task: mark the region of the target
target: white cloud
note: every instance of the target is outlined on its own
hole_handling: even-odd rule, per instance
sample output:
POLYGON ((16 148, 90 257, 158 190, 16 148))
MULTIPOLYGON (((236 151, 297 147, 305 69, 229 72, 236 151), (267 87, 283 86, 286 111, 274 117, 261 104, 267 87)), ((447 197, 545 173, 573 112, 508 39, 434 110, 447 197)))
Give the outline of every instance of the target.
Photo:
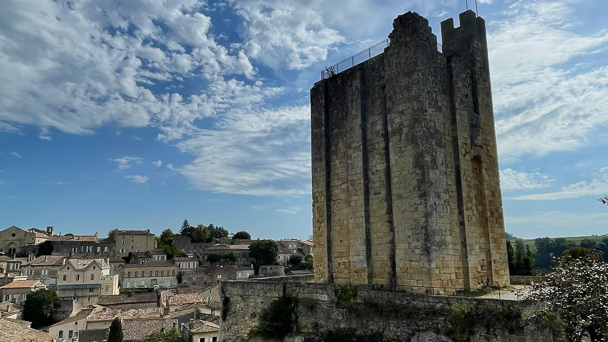
POLYGON ((19 153, 15 152, 12 152, 8 153, 18 158, 23 158, 19 153))
POLYGON ((524 195, 513 198, 519 200, 556 200, 570 198, 576 198, 591 195, 599 196, 608 194, 608 167, 600 169, 600 174, 594 179, 588 182, 584 181, 579 182, 563 187, 559 191, 547 193, 524 195))
POLYGON ((535 189, 547 187, 552 180, 547 176, 536 172, 527 173, 529 172, 519 172, 509 168, 500 171, 500 182, 502 191, 515 190, 522 190, 535 189))
POLYGON ((175 171, 175 167, 170 163, 166 165, 167 168, 172 171, 175 171))
POLYGON ((158 167, 162 166, 162 161, 160 160, 156 161, 154 161, 151 163, 158 167))
POLYGON ((74 182, 70 181, 60 181, 56 182, 48 182, 42 183, 45 185, 67 185, 74 184, 74 182))
POLYGON ((146 182, 150 179, 146 176, 136 175, 127 175, 124 177, 135 183, 148 183, 146 182))
POLYGON ((40 138, 49 140, 49 128, 76 134, 91 133, 97 128, 111 123, 126 127, 139 127, 153 125, 158 127, 173 126, 189 128, 193 121, 214 113, 200 109, 213 94, 205 91, 207 82, 218 82, 230 75, 241 75, 251 79, 257 72, 243 52, 230 53, 224 46, 217 44, 210 33, 211 18, 201 13, 205 4, 196 0, 155 2, 133 0, 128 2, 106 1, 68 3, 45 0, 23 0, 4 7, 0 14, 0 94, 0 131, 16 132, 24 125, 35 125, 41 127, 40 138), (175 94, 159 93, 154 86, 167 82, 181 82, 196 78, 203 94, 171 101, 175 94))
POLYGON ((125 156, 121 158, 111 159, 109 160, 116 162, 117 164, 117 169, 120 170, 128 169, 134 164, 141 164, 143 160, 143 159, 139 157, 135 157, 125 156))
POLYGON ((295 207, 291 208, 277 209, 274 211, 280 212, 284 214, 294 215, 298 213, 300 209, 301 208, 296 208, 295 207))
POLYGON ((196 158, 193 162, 180 168, 180 172, 188 178, 195 188, 210 191, 251 195, 298 195, 310 192, 310 138, 309 107, 292 107, 256 112, 235 112, 221 120, 213 130, 203 130, 197 135, 178 144, 178 148, 183 152, 194 154, 196 158))
POLYGON ((599 49, 608 43, 608 29, 585 35, 575 32, 584 24, 573 13, 575 2, 565 0, 553 1, 538 1, 517 1, 510 6, 504 19, 490 23, 488 37, 495 106, 497 117, 496 125, 499 153, 502 160, 508 160, 528 154, 541 155, 557 151, 575 150, 591 142, 591 131, 608 125, 608 116, 604 115, 608 102, 608 66, 577 63, 578 58, 600 53, 599 49))

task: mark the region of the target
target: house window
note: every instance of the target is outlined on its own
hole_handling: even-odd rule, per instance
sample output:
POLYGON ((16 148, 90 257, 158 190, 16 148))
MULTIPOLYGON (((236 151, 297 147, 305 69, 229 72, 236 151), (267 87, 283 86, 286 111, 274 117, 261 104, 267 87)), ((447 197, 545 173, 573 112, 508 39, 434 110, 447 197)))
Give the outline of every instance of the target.
POLYGON ((98 253, 102 250, 101 249, 98 245, 97 249, 97 253, 98 253))
POLYGON ((222 276, 221 275, 217 275, 217 279, 221 279, 222 276))
POLYGON ((129 271, 128 273, 128 277, 131 277, 131 272, 129 271))
POLYGON ((151 278, 152 274, 152 271, 149 271, 149 275, 151 278))
POLYGON ((175 273, 175 270, 172 270, 172 274, 174 277, 175 273))
POLYGON ((104 247, 104 251, 103 249, 104 253, 107 252, 108 252, 108 247, 104 247))
POLYGON ((61 340, 63 337, 63 330, 60 330, 58 334, 58 336, 61 340))
POLYGON ((135 271, 135 277, 138 277, 139 273, 138 275, 138 271, 135 271))
POLYGON ((110 286, 106 285, 105 290, 107 293, 109 291, 109 287, 110 286))
POLYGON ((67 275, 63 275, 63 281, 66 281, 67 279, 67 275))
POLYGON ((91 274, 90 276, 90 280, 94 280, 94 274, 91 274))
POLYGON ((78 273, 76 276, 76 280, 77 282, 80 278, 80 276, 78 273))
POLYGON ((73 336, 73 331, 71 330, 69 330, 68 338, 70 338, 70 340, 73 336))
POLYGON ((155 273, 156 276, 160 275, 159 274, 158 270, 156 270, 155 273))
POLYGON ((199 338, 199 342, 205 342, 205 338, 199 338))
POLYGON ((161 270, 161 276, 164 276, 164 270, 161 270))
POLYGON ((217 342, 217 337, 212 337, 212 342, 217 342))
POLYGON ((93 293, 94 291, 94 289, 93 288, 89 288, 89 293, 93 293))

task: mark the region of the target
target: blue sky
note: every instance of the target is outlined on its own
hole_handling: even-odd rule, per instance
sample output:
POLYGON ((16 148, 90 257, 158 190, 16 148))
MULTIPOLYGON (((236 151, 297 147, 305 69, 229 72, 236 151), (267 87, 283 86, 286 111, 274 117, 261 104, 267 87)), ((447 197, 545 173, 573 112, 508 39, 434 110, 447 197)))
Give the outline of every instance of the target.
MULTIPOLYGON (((104 233, 111 229, 150 229, 157 233, 168 227, 177 231, 186 217, 192 224, 220 224, 232 232, 247 230, 256 238, 307 238, 311 233, 309 88, 319 79, 321 69, 388 37, 395 16, 412 9, 428 18, 435 34, 440 36, 439 23, 465 10, 465 1, 446 0, 374 1, 357 0, 345 2, 317 0, 298 2, 271 0, 208 1, 137 1, 97 0, 83 1, 11 0, 0 3, 0 229, 14 224, 23 228, 53 226, 59 231, 79 234, 104 233)), ((479 11, 487 25, 506 230, 520 237, 608 234, 608 209, 596 200, 608 192, 608 40, 607 3, 596 0, 539 0, 501 1, 479 0, 479 11)))

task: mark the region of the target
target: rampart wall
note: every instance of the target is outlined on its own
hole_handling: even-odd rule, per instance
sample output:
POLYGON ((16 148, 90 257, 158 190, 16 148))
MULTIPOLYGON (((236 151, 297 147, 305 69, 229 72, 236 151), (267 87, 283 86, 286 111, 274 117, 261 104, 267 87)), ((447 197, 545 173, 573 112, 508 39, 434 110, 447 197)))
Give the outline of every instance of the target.
POLYGON ((362 335, 383 336, 384 341, 438 341, 447 342, 456 340, 454 335, 464 337, 455 330, 463 328, 459 324, 465 324, 465 318, 458 317, 455 323, 450 320, 456 310, 462 310, 466 305, 483 307, 489 310, 485 317, 494 323, 482 322, 474 330, 470 341, 494 341, 541 342, 558 341, 550 330, 542 328, 542 324, 529 313, 534 309, 524 302, 461 297, 450 297, 374 290, 373 286, 358 285, 356 297, 346 303, 340 296, 340 286, 334 284, 237 281, 229 281, 221 283, 222 305, 220 340, 226 342, 249 341, 268 341, 273 339, 255 336, 264 312, 273 302, 284 296, 295 298, 297 303, 295 317, 297 317, 293 333, 287 336, 283 341, 301 341, 306 337, 317 337, 326 332, 341 329, 351 329, 362 335), (511 312, 525 312, 519 326, 511 312))

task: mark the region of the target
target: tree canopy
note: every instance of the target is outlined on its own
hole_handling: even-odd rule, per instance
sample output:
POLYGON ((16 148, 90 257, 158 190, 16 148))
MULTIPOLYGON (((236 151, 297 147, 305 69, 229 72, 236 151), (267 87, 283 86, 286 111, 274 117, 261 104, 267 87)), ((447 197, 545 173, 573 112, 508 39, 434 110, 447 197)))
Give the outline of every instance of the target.
POLYGON ((108 238, 115 238, 115 234, 117 233, 118 229, 116 228, 114 229, 113 229, 109 231, 108 232, 108 238))
POLYGON ((256 264, 261 265, 270 265, 275 263, 279 251, 279 247, 277 243, 273 240, 259 240, 251 243, 249 247, 250 252, 250 256, 256 260, 256 264))
POLYGON ((183 342, 182 337, 176 329, 172 329, 164 332, 155 332, 149 335, 140 341, 141 342, 183 342))
POLYGON ((167 259, 173 259, 179 252, 179 251, 175 244, 175 235, 171 229, 165 229, 157 239, 157 247, 164 249, 167 254, 167 259))
POLYGON ((236 233, 235 233, 232 239, 251 239, 251 235, 248 232, 244 231, 240 231, 236 233))
POLYGON ((111 324, 109 333, 108 338, 108 342, 123 342, 123 334, 121 322, 119 318, 115 318, 112 322, 111 324))
POLYGON ((36 328, 52 324, 54 321, 52 316, 55 309, 59 308, 60 302, 56 292, 51 290, 40 290, 27 295, 24 305, 24 309, 23 313, 24 319, 32 322, 32 327, 36 328))
POLYGON ((222 227, 217 227, 210 223, 208 227, 209 231, 209 239, 212 240, 207 242, 211 242, 213 239, 222 238, 228 237, 229 233, 227 230, 222 227))
POLYGON ((551 314, 556 313, 563 323, 568 340, 576 342, 583 341, 587 337, 592 341, 605 341, 608 337, 608 312, 607 308, 608 302, 608 264, 598 260, 597 256, 583 253, 575 257, 554 260, 557 265, 552 273, 548 274, 546 281, 536 284, 530 297, 541 305, 543 311, 551 314))

